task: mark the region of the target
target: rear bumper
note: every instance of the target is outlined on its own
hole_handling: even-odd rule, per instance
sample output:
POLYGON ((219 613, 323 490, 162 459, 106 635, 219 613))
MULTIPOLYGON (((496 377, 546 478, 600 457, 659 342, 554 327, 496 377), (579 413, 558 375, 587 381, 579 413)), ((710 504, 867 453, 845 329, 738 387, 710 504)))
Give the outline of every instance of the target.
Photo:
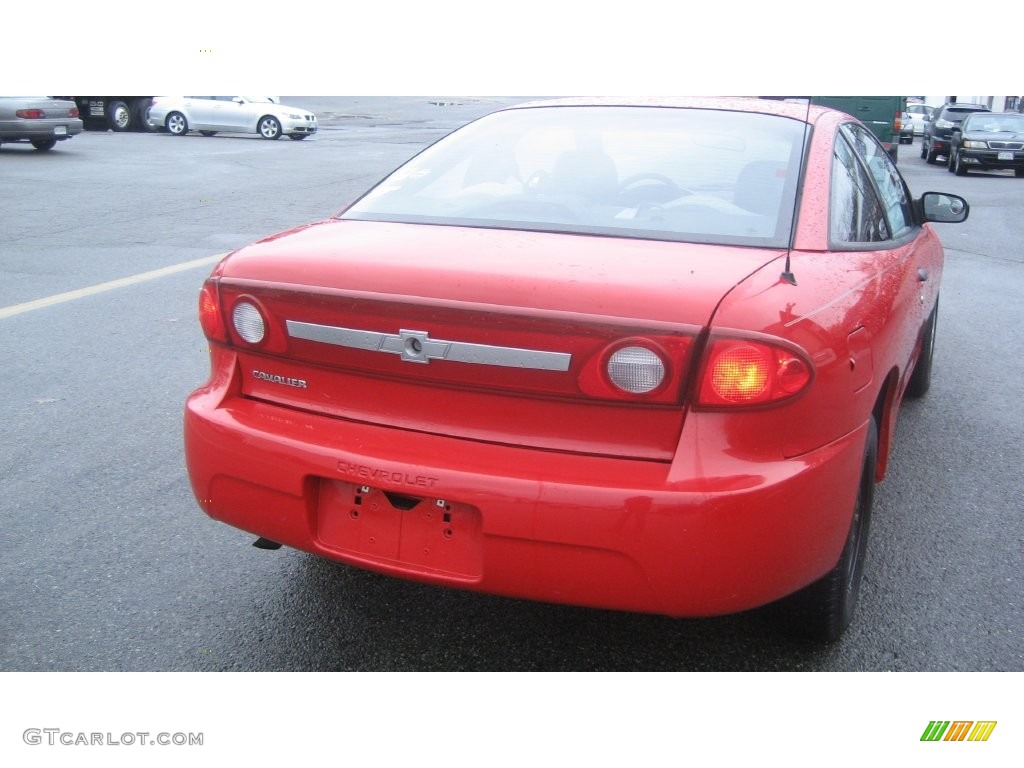
POLYGON ((62 140, 70 138, 82 132, 83 128, 82 120, 75 118, 66 119, 49 119, 0 121, 0 140, 7 142, 22 140, 26 141, 51 139, 62 140))
POLYGON ((781 598, 819 578, 837 562, 849 527, 866 432, 862 428, 816 451, 791 459, 757 461, 729 456, 726 435, 715 434, 715 414, 691 414, 686 421, 675 461, 668 463, 564 454, 460 440, 318 416, 227 394, 229 384, 222 382, 196 391, 187 401, 185 417, 186 460, 195 496, 207 515, 243 530, 327 558, 395 576, 502 595, 560 603, 679 616, 705 616, 743 611, 781 598))

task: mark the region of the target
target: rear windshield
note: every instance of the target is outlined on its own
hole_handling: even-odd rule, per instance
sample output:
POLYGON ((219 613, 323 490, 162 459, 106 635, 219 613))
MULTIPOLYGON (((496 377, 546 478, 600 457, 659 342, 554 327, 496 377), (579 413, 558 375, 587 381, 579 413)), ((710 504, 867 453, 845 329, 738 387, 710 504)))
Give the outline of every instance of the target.
POLYGON ((981 108, 974 109, 967 107, 948 107, 943 110, 943 116, 951 119, 962 120, 967 115, 979 112, 987 112, 988 110, 981 108))
POLYGON ((459 130, 398 169, 340 216, 349 219, 548 231, 712 243, 785 247, 788 243, 805 131, 805 123, 773 115, 706 109, 565 106, 517 109, 491 114, 459 130))

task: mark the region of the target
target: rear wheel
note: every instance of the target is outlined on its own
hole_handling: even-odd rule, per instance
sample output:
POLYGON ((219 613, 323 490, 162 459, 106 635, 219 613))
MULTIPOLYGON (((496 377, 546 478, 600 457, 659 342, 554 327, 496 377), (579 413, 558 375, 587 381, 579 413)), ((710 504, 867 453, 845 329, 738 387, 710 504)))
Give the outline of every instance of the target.
POLYGON ((859 593, 867 547, 873 501, 878 448, 877 426, 873 417, 869 420, 857 497, 846 542, 836 566, 819 580, 789 598, 790 629, 801 637, 817 641, 832 642, 839 639, 852 621, 859 593))
POLYGON ((1024 177, 1024 168, 1016 168, 1015 170, 1014 168, 1014 173, 1015 177, 1024 177))
POLYGON ((949 154, 947 158, 947 170, 952 173, 955 169, 955 164, 956 154, 955 150, 951 149, 949 154))
POLYGON ((30 141, 32 145, 36 150, 47 151, 53 148, 56 144, 56 139, 49 138, 51 139, 35 139, 30 141))
POLYGON ((261 118, 258 124, 258 132, 263 138, 273 140, 279 139, 282 134, 282 128, 280 123, 275 117, 267 115, 261 118))
POLYGON ((920 150, 920 157, 925 160, 926 157, 926 144, 923 138, 922 139, 920 150))
POLYGON ((906 395, 912 398, 921 398, 929 391, 933 362, 937 323, 938 299, 934 308, 927 321, 922 339, 922 348, 916 365, 907 386, 906 395))
POLYGON ((187 120, 183 114, 179 112, 172 112, 167 117, 165 121, 165 126, 171 135, 185 135, 188 131, 188 124, 187 120))
POLYGON ((152 129, 148 123, 148 113, 151 103, 151 97, 141 97, 134 100, 133 107, 135 118, 135 124, 141 131, 151 131, 152 129))
POLYGON ((937 159, 938 153, 933 147, 929 147, 925 156, 926 162, 930 164, 937 164, 937 159))
POLYGON ((128 131, 133 125, 134 120, 131 109, 124 101, 116 100, 107 105, 107 118, 110 129, 116 132, 128 131))

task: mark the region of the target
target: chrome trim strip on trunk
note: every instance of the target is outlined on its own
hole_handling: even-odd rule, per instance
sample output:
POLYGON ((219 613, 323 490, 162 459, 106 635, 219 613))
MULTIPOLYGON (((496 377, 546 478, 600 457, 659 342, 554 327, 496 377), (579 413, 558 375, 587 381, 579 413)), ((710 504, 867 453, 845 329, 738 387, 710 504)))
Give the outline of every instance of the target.
POLYGON ((433 339, 424 331, 401 330, 399 335, 286 320, 286 326, 290 337, 366 351, 377 351, 400 355, 403 361, 424 364, 437 360, 514 368, 564 372, 569 370, 572 354, 433 339))

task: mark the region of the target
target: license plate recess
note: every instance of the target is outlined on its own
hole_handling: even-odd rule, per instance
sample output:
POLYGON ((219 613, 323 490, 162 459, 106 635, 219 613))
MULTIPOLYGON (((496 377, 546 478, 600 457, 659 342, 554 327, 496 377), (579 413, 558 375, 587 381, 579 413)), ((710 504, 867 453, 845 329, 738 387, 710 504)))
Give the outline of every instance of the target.
POLYGON ((322 479, 317 514, 317 537, 321 544, 328 548, 355 555, 361 559, 400 565, 403 569, 452 575, 473 579, 482 576, 482 546, 481 517, 478 509, 470 505, 435 497, 426 497, 390 492, 362 485, 322 479))

